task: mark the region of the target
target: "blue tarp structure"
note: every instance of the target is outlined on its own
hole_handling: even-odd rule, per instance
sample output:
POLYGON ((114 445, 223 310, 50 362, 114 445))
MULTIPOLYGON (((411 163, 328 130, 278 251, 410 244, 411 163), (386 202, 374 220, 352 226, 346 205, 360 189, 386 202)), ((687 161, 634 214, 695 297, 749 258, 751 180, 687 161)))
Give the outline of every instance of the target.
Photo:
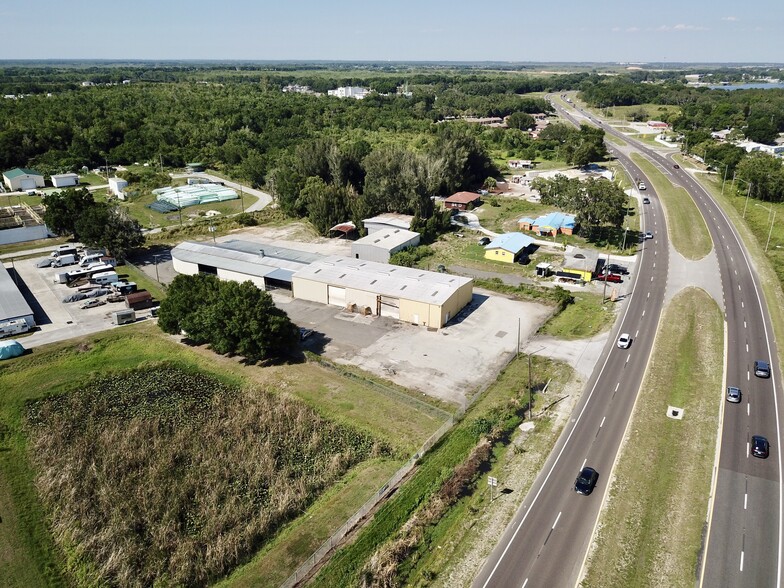
POLYGON ((0 360, 3 360, 21 356, 25 350, 22 345, 15 340, 10 340, 6 341, 0 341, 0 360))

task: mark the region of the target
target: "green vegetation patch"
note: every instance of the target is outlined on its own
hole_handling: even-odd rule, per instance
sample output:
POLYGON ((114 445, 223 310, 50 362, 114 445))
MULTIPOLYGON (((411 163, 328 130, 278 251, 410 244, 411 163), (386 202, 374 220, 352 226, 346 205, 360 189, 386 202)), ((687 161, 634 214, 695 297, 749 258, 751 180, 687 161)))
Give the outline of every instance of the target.
POLYGON ((595 551, 591 555, 583 586, 643 587, 648 586, 693 587, 710 487, 715 447, 716 418, 722 398, 723 318, 715 302, 703 290, 689 289, 677 295, 663 314, 652 358, 635 407, 629 434, 616 467, 606 509, 601 516, 595 551), (675 420, 665 416, 669 405, 683 408, 683 420, 675 420))
POLYGON ((326 420, 301 401, 260 390, 232 388, 202 373, 185 371, 167 363, 101 376, 71 392, 31 403, 26 414, 38 492, 50 518, 54 539, 66 555, 69 569, 80 569, 84 580, 122 585, 200 585, 225 574, 354 465, 372 456, 389 453, 389 447, 374 440, 369 434, 326 420))
POLYGON ((687 191, 682 188, 677 188, 654 166, 638 154, 632 154, 632 158, 652 182, 663 205, 667 216, 667 223, 670 239, 674 248, 687 259, 698 260, 709 254, 712 249, 713 245, 706 223, 687 191))
POLYGON ((581 339, 591 337, 601 332, 608 330, 615 320, 615 313, 612 305, 602 304, 602 296, 584 293, 573 294, 574 302, 566 307, 563 311, 552 317, 541 328, 539 332, 562 339, 581 339))

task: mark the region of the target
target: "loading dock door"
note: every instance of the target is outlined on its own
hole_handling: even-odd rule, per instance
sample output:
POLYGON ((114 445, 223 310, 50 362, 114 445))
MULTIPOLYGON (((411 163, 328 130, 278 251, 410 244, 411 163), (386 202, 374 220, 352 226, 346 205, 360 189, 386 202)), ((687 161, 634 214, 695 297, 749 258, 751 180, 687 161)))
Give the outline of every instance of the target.
POLYGON ((379 296, 379 305, 380 307, 379 312, 380 316, 391 317, 389 318, 399 319, 400 312, 399 305, 399 298, 383 296, 379 296))
POLYGON ((346 303, 346 297, 345 288, 342 288, 328 285, 328 304, 337 306, 344 307, 346 303))
POLYGON ((36 182, 34 178, 26 178, 20 181, 20 189, 24 191, 25 190, 30 190, 36 188, 36 182))

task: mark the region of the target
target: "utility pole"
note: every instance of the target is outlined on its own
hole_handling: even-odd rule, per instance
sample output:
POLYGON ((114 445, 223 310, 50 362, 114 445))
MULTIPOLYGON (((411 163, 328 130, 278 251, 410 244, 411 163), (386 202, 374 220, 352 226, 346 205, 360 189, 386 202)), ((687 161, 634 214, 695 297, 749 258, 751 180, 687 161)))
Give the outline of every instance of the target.
POLYGON ((529 420, 532 420, 533 401, 532 392, 532 378, 531 355, 532 354, 528 353, 528 377, 529 383, 528 381, 529 399, 529 420))
POLYGON ((158 271, 158 258, 162 255, 158 254, 153 254, 154 261, 156 274, 156 280, 159 284, 160 283, 158 271))
POLYGON ((773 214, 767 239, 765 248, 765 252, 769 251, 768 250, 772 234, 772 230, 775 222, 776 210, 773 210, 773 214))
POLYGON ((607 279, 609 272, 609 268, 610 256, 608 252, 607 257, 607 264, 604 269, 604 280, 603 295, 602 304, 604 304, 606 300, 607 279))
POLYGON ((722 190, 721 194, 723 195, 724 193, 724 189, 727 177, 728 169, 728 165, 725 164, 725 169, 724 178, 722 184, 722 190))
POLYGON ((749 187, 747 193, 747 195, 744 206, 743 213, 742 217, 745 219, 748 202, 753 184, 753 183, 749 182, 749 187))

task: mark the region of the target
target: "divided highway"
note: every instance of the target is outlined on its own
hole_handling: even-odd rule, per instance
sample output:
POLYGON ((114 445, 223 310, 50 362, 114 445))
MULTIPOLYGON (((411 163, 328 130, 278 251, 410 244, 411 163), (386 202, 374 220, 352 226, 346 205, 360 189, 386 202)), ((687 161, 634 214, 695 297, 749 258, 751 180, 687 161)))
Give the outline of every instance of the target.
MULTIPOLYGON (((643 230, 653 232, 654 238, 641 243, 633 287, 610 345, 605 350, 572 417, 531 489, 473 584, 477 587, 546 587, 575 585, 596 524, 609 476, 624 435, 648 361, 662 308, 668 268, 668 246, 665 220, 654 190, 649 188, 650 205, 641 205, 643 230), (587 497, 577 494, 572 487, 579 471, 585 464, 599 471, 599 480, 593 494, 587 497), (618 349, 615 344, 619 333, 631 333, 632 343, 629 349, 618 349)), ((633 178, 646 178, 641 170, 621 152, 617 156, 633 178)))

